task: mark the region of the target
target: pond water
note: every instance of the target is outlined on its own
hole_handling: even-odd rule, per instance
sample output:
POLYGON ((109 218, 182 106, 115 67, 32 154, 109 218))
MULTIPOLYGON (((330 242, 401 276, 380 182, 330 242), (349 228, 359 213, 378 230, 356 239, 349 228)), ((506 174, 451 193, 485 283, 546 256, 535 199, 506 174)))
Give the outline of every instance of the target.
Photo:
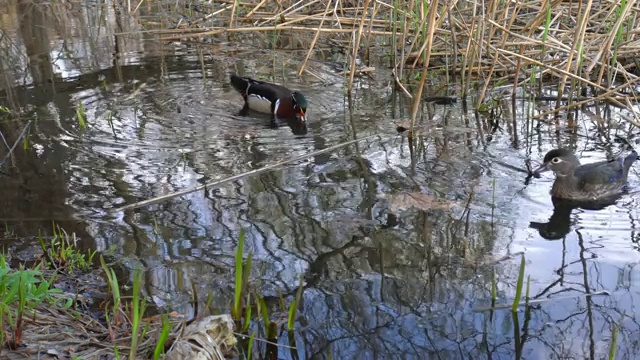
POLYGON ((59 34, 52 19, 43 19, 49 32, 46 41, 30 46, 24 29, 9 21, 26 22, 17 5, 4 20, 3 30, 18 58, 10 70, 4 61, 3 72, 20 84, 4 92, 0 101, 31 105, 34 114, 23 122, 3 121, 0 130, 11 145, 30 118, 29 147, 2 166, 0 219, 23 240, 49 228, 52 220, 81 235, 84 245, 112 255, 131 269, 139 267, 146 269, 145 290, 157 306, 193 315, 192 285, 202 300, 212 291, 216 308, 226 312, 233 295, 234 256, 241 228, 246 230, 246 251, 253 253, 252 283, 264 297, 292 299, 302 278, 304 289, 296 324, 298 356, 310 359, 425 359, 515 359, 606 358, 615 326, 619 358, 632 358, 638 351, 640 325, 634 307, 640 304, 638 233, 638 164, 630 170, 630 192, 603 210, 555 209, 549 194, 553 178, 551 173, 525 184, 525 161, 539 162, 547 151, 559 146, 571 147, 585 163, 600 160, 620 149, 612 140, 615 134, 632 138, 638 131, 620 119, 615 108, 595 108, 562 114, 558 123, 532 121, 528 115, 552 105, 521 100, 499 103, 502 114, 494 118, 472 112, 472 104, 424 105, 414 148, 394 127, 410 113, 410 102, 391 90, 387 71, 379 65, 375 78, 358 77, 351 108, 345 96, 345 81, 330 61, 313 61, 301 79, 295 75, 306 53, 257 49, 248 42, 196 46, 161 42, 138 35, 123 36, 117 59, 114 44, 100 35, 95 43, 91 34, 59 34), (295 136, 289 127, 270 128, 264 115, 239 116, 243 99, 229 86, 229 75, 235 72, 276 81, 303 92, 309 101, 307 133, 295 136), (180 191, 357 139, 361 142, 292 162, 262 173, 131 210, 113 211, 121 206, 180 191), (490 311, 492 279, 496 281, 498 304, 509 305, 513 302, 521 257, 524 253, 531 298, 540 301, 514 318, 508 308, 490 311), (85 109, 86 127, 81 127, 75 112, 81 102, 85 109), (406 210, 408 196, 420 203, 406 210), (598 118, 608 119, 604 132, 598 118), (35 58, 50 60, 34 65, 35 58), (55 87, 45 80, 56 77, 55 87))

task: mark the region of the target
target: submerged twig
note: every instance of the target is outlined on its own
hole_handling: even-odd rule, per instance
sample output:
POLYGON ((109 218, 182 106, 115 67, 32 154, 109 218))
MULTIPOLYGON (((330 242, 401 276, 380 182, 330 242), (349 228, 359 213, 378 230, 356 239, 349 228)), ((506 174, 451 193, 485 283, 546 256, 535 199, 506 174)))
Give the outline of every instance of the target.
MULTIPOLYGON (((562 296, 555 298, 551 298, 531 299, 527 301, 529 305, 552 301, 556 301, 569 299, 573 299, 581 297, 587 298, 597 296, 610 296, 609 292, 605 290, 602 290, 591 293, 585 293, 578 296, 562 296)), ((481 312, 485 311, 503 309, 510 308, 513 304, 501 304, 491 307, 479 307, 473 308, 473 312, 481 312)), ((517 305, 525 305, 525 302, 521 302, 517 305)))

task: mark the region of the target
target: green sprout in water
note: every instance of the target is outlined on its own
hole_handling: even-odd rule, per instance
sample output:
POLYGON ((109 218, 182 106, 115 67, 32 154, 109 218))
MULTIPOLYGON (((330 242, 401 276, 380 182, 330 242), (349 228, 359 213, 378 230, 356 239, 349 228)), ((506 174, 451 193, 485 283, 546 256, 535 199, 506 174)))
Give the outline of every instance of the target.
POLYGON ((86 116, 86 110, 82 102, 78 102, 78 103, 76 107, 76 115, 80 128, 84 129, 86 126, 86 120, 85 122, 86 116))
POLYGON ((139 328, 147 306, 146 300, 141 295, 142 290, 143 272, 142 270, 137 269, 134 270, 133 289, 132 314, 131 323, 132 321, 131 332, 131 344, 129 358, 133 360, 136 356, 139 344, 147 330, 146 327, 140 335, 139 328))
POLYGON ((617 346, 618 325, 614 325, 609 351, 608 358, 610 360, 614 360, 615 358, 617 346))
POLYGON ((524 281, 525 265, 525 258, 523 253, 521 256, 521 261, 518 278, 516 287, 516 291, 514 300, 512 306, 512 311, 513 313, 517 312, 518 307, 522 294, 524 281))
POLYGON ((48 260, 50 265, 57 269, 64 268, 69 274, 78 271, 85 272, 90 270, 93 258, 98 250, 88 251, 86 255, 78 249, 77 240, 75 233, 68 234, 58 226, 53 224, 53 237, 47 243, 41 233, 38 234, 38 239, 42 250, 48 260))

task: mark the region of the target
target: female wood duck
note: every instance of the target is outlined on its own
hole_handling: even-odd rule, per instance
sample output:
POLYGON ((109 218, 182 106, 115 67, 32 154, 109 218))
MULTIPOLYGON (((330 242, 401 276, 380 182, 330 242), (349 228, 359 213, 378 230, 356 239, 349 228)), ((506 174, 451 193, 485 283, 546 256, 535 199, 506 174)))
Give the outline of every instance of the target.
POLYGON ((303 94, 299 92, 290 90, 282 86, 252 79, 248 77, 242 77, 232 73, 230 79, 231 85, 243 96, 245 103, 243 108, 240 113, 244 116, 250 110, 266 113, 270 114, 275 117, 290 119, 296 119, 305 123, 306 119, 305 117, 307 106, 307 101, 303 94))
POLYGON ((581 165, 579 160, 569 149, 555 149, 548 152, 545 156, 542 164, 533 173, 538 174, 550 170, 554 172, 556 177, 551 190, 551 195, 556 198, 580 201, 599 201, 617 195, 623 191, 626 184, 629 170, 632 165, 639 157, 634 149, 630 154, 610 160, 581 165))

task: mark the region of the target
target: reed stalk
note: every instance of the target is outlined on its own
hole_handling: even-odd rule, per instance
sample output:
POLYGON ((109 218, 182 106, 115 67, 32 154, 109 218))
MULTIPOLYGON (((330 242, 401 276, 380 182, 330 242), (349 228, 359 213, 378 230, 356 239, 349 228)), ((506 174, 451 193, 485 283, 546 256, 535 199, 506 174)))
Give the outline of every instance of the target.
POLYGON ((413 105, 411 117, 411 133, 413 133, 416 119, 421 102, 422 94, 427 76, 430 59, 434 33, 435 31, 436 18, 439 2, 438 0, 433 0, 430 4, 427 15, 429 19, 427 23, 428 27, 426 41, 428 44, 425 49, 425 59, 418 89, 414 99, 413 100, 413 105))
POLYGON ((370 1, 371 0, 365 0, 364 6, 362 11, 361 18, 358 31, 356 37, 355 35, 355 40, 351 56, 351 60, 350 71, 347 88, 350 95, 353 87, 353 81, 356 69, 356 65, 355 65, 360 44, 364 25, 366 18, 367 11, 370 1))

